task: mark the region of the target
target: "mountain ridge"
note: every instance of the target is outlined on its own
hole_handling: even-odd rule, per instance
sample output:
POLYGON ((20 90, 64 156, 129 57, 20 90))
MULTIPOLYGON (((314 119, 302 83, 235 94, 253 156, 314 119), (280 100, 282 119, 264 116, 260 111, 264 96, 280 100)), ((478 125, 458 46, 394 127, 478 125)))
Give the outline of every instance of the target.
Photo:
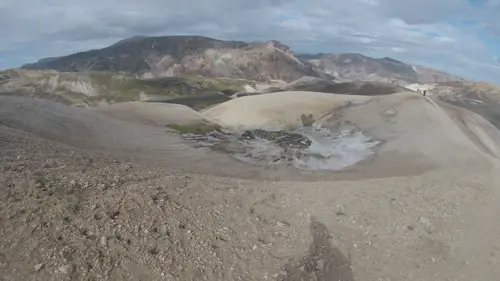
POLYGON ((26 64, 21 67, 27 69, 52 69, 62 72, 100 71, 134 75, 138 78, 150 78, 195 75, 210 77, 226 77, 247 79, 257 81, 281 80, 290 82, 305 76, 311 76, 331 80, 335 78, 340 80, 357 81, 361 80, 393 83, 402 85, 414 83, 427 83, 461 81, 465 79, 431 68, 410 65, 392 58, 373 58, 357 53, 336 54, 332 53, 304 54, 295 54, 290 47, 276 40, 261 42, 228 41, 202 36, 159 36, 155 37, 135 36, 119 41, 105 48, 86 51, 59 57, 45 58, 34 63, 26 64))
POLYGON ((383 82, 400 84, 425 83, 435 83, 457 81, 465 81, 460 77, 438 70, 426 67, 411 65, 395 59, 387 57, 379 58, 373 58, 357 53, 321 53, 314 55, 297 55, 297 57, 319 68, 340 79, 360 81, 364 81, 383 82))
POLYGON ((140 78, 147 78, 192 75, 198 75, 210 77, 226 77, 250 79, 257 81, 265 81, 276 79, 287 81, 292 81, 304 76, 310 76, 327 77, 327 74, 316 70, 313 66, 303 63, 294 56, 289 47, 277 41, 258 42, 226 41, 200 36, 165 36, 161 37, 135 37, 119 41, 105 48, 77 53, 49 60, 43 59, 36 63, 23 65, 22 68, 29 69, 53 69, 64 72, 101 71, 136 75, 140 78))

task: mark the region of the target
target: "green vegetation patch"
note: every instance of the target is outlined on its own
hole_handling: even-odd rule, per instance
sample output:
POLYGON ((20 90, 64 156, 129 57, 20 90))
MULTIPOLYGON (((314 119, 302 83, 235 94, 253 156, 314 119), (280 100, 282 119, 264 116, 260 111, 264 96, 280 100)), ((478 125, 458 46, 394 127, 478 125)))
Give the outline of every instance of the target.
POLYGON ((215 131, 219 131, 222 129, 219 125, 215 124, 207 123, 194 123, 192 124, 181 125, 179 124, 171 124, 167 125, 167 127, 181 133, 206 134, 215 131))
POLYGON ((213 105, 219 104, 230 100, 230 98, 217 92, 213 92, 211 93, 207 93, 195 95, 172 98, 164 102, 175 104, 179 104, 187 106, 192 108, 195 110, 199 110, 204 109, 213 105))
POLYGON ((300 118, 303 125, 304 126, 309 127, 307 126, 312 126, 316 120, 314 118, 312 114, 307 115, 303 114, 302 114, 300 118))
POLYGON ((113 95, 118 95, 135 101, 141 93, 152 96, 160 96, 177 97, 194 95, 211 92, 217 92, 232 93, 244 91, 244 81, 201 77, 194 76, 178 77, 166 77, 140 80, 131 76, 106 73, 92 72, 88 74, 93 84, 107 90, 113 95))
POLYGON ((270 87, 266 89, 265 92, 268 93, 283 92, 284 90, 282 88, 278 87, 270 87))
POLYGON ((184 77, 167 77, 151 79, 141 80, 142 84, 157 89, 162 89, 170 93, 170 95, 187 95, 196 94, 202 92, 224 92, 229 91, 236 92, 245 91, 243 86, 245 81, 201 77, 197 76, 188 76, 184 77))

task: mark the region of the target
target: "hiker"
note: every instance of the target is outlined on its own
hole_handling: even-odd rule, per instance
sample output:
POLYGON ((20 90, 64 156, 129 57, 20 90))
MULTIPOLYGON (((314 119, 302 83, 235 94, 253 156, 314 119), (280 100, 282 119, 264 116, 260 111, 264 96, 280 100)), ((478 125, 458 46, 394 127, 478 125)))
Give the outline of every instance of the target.
POLYGON ((423 96, 426 96, 426 90, 423 91, 423 96))

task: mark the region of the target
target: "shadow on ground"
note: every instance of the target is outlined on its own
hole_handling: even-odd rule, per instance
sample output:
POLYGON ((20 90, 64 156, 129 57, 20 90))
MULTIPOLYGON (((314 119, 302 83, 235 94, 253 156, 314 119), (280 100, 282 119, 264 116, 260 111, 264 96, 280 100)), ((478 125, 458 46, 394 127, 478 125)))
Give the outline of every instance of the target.
POLYGON ((310 280, 323 281, 354 281, 354 277, 351 266, 351 261, 337 248, 332 246, 331 239, 332 237, 325 225, 312 218, 310 226, 313 241, 310 247, 308 255, 297 261, 293 261, 286 265, 284 269, 285 274, 281 276, 280 281, 306 281, 310 280))

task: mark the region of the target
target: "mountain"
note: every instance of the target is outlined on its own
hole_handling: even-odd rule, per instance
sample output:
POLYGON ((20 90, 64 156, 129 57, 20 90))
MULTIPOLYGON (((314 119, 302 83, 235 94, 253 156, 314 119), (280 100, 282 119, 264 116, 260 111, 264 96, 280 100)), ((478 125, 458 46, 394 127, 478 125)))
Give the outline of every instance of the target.
POLYGON ((463 79, 443 72, 428 68, 417 66, 413 66, 391 58, 380 58, 382 59, 368 57, 357 53, 335 54, 325 54, 321 53, 316 55, 297 55, 298 58, 305 62, 309 63, 341 80, 358 81, 372 81, 394 83, 400 85, 405 85, 413 83, 434 83, 441 82, 462 81, 463 79))
POLYGON ((327 78, 333 78, 322 71, 318 71, 315 67, 296 58, 289 48, 277 41, 247 43, 238 41, 225 41, 199 36, 175 36, 151 37, 137 36, 120 41, 106 48, 77 53, 71 55, 40 60, 36 63, 25 65, 21 68, 30 69, 52 69, 62 72, 72 72, 101 71, 115 73, 132 74, 140 78, 148 78, 193 75, 199 75, 207 77, 224 77, 241 78, 258 81, 268 81, 274 79, 290 82, 304 76, 313 76, 327 78))
POLYGON ((489 83, 467 81, 463 82, 456 82, 438 83, 431 91, 435 95, 437 95, 440 100, 451 104, 460 107, 470 110, 484 117, 500 130, 500 87, 489 83))
POLYGON ((463 81, 463 79, 444 72, 420 66, 415 66, 390 58, 372 58, 357 53, 335 54, 311 54, 295 55, 289 47, 277 41, 259 42, 226 41, 200 36, 169 36, 155 37, 137 36, 122 40, 106 48, 77 53, 66 56, 46 58, 34 63, 21 66, 26 69, 52 69, 61 72, 75 72, 96 71, 135 75, 138 79, 149 78, 195 75, 207 77, 231 77, 263 82, 274 80, 291 82, 305 76, 319 77, 328 80, 347 81, 366 81, 383 82, 404 85, 415 83, 429 83, 463 81))
POLYGON ((242 91, 249 86, 255 87, 254 83, 246 80, 225 78, 183 77, 167 77, 148 79, 138 79, 130 75, 99 72, 86 72, 60 73, 54 70, 39 70, 13 69, 0 72, 0 95, 29 96, 57 101, 65 104, 86 107, 92 107, 104 103, 114 103, 118 102, 157 99, 163 100, 179 98, 194 97, 189 100, 191 104, 201 102, 205 104, 211 100, 228 100, 223 93, 227 95, 242 91))

